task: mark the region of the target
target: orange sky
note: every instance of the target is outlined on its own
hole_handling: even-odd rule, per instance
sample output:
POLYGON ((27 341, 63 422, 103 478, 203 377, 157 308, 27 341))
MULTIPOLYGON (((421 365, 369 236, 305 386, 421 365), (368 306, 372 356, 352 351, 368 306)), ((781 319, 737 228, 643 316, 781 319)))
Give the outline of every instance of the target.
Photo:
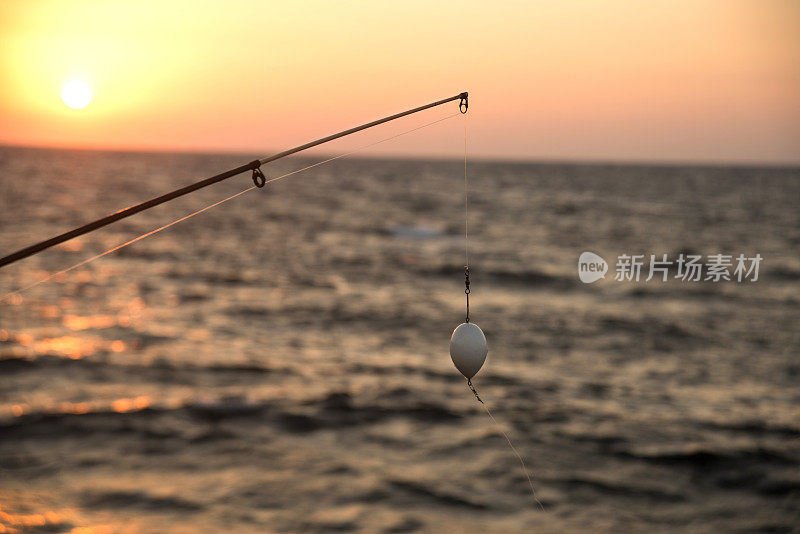
MULTIPOLYGON (((381 2, 107 1, 103 0, 59 1, 3 0, 0 4, 0 143, 114 148, 247 151, 265 155, 364 122, 467 90, 471 93, 470 145, 473 156, 522 159, 800 163, 800 3, 794 0, 535 1, 525 2, 381 2), (96 95, 85 110, 71 110, 60 100, 61 87, 74 76, 87 80, 96 95)), ((445 156, 458 155, 455 124, 380 146, 380 153, 445 156)), ((334 150, 357 145, 456 111, 454 104, 358 139, 349 140, 334 150)))

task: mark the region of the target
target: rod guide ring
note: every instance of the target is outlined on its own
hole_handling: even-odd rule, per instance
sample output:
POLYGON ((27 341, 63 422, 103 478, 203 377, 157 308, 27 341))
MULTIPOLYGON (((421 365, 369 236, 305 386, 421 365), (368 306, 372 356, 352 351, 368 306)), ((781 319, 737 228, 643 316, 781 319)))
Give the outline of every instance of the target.
POLYGON ((257 159, 254 163, 252 178, 254 185, 259 188, 263 188, 266 182, 266 178, 260 168, 260 163, 257 159))

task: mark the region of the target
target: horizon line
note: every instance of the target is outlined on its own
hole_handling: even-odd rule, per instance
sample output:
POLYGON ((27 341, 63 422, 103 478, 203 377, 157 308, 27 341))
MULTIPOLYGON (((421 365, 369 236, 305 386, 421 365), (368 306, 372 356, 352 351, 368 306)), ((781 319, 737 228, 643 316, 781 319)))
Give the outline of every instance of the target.
MULTIPOLYGON (((571 158, 558 158, 511 156, 481 156, 469 156, 469 161, 476 163, 547 165, 648 167, 683 167, 772 168, 784 170, 800 169, 800 161, 774 161, 752 160, 729 161, 710 159, 641 159, 577 157, 571 158)), ((255 155, 267 155, 280 152, 258 152, 254 150, 198 149, 186 148, 121 147, 99 147, 12 143, 0 141, 0 148, 40 150, 58 150, 92 152, 143 154, 205 155, 218 156, 241 156, 251 158, 255 155)), ((360 159, 426 161, 463 161, 463 155, 440 156, 417 154, 396 155, 383 153, 372 155, 354 154, 346 156, 350 159, 360 159)), ((293 155, 289 157, 308 158, 315 154, 321 157, 330 157, 338 155, 332 152, 314 151, 307 155, 293 155)))

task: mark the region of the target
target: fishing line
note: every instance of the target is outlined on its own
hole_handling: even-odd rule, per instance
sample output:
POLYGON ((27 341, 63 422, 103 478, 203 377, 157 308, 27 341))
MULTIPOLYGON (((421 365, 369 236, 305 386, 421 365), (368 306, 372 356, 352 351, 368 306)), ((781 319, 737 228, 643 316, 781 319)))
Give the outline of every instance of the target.
POLYGON ((432 122, 424 124, 414 128, 394 135, 358 148, 350 152, 344 153, 325 160, 271 179, 265 181, 265 185, 278 180, 309 169, 353 154, 360 151, 397 138, 402 136, 439 123, 454 117, 460 113, 454 113, 432 122))
POLYGON ((188 219, 264 185, 330 162, 339 159, 343 158, 361 151, 422 129, 445 121, 458 115, 460 113, 455 113, 436 120, 362 146, 348 152, 340 154, 324 160, 264 181, 260 186, 254 185, 230 196, 182 217, 160 227, 111 248, 105 251, 46 277, 29 285, 1 296, 0 301, 21 293, 102 257, 112 253, 162 231, 176 224, 188 219))
MULTIPOLYGON (((490 410, 487 404, 478 397, 478 399, 481 403, 492 421, 505 438, 508 444, 518 459, 529 484, 533 498, 543 512, 545 511, 544 507, 537 497, 533 482, 522 456, 515 447, 507 433, 502 429, 490 410)), ((477 392, 475 392, 476 398, 477 396, 477 392)), ((473 387, 473 392, 475 391, 473 387)))
MULTIPOLYGON (((465 323, 470 323, 469 314, 469 296, 471 292, 469 275, 470 273, 469 250, 469 190, 468 186, 467 147, 467 115, 464 113, 464 195, 465 217, 465 284, 466 306, 466 318, 465 323)), ((534 501, 538 504, 539 508, 544 512, 544 507, 537 497, 532 478, 521 455, 513 444, 509 436, 502 428, 497 421, 486 403, 482 400, 473 384, 471 380, 472 376, 468 376, 465 374, 467 381, 467 385, 477 400, 481 403, 492 422, 503 435, 509 446, 520 462, 523 472, 529 484, 534 501)), ((486 351, 485 338, 483 344, 483 350, 486 351)), ((485 351, 480 363, 482 364, 485 357, 485 351)), ((451 356, 453 355, 451 340, 451 356)), ((473 376, 480 367, 474 371, 473 376)), ((454 334, 454 338, 458 330, 458 328, 454 334)), ((483 337, 482 331, 480 334, 483 337)))
POLYGON ((0 301, 46 282, 56 277, 123 248, 172 226, 230 200, 257 188, 252 186, 233 195, 187 215, 169 223, 114 247, 65 269, 52 274, 30 285, 9 293, 0 297, 0 301))
POLYGON ((465 113, 464 118, 464 183, 465 205, 465 259, 466 267, 469 268, 469 247, 468 224, 468 184, 467 161, 467 117, 465 113))

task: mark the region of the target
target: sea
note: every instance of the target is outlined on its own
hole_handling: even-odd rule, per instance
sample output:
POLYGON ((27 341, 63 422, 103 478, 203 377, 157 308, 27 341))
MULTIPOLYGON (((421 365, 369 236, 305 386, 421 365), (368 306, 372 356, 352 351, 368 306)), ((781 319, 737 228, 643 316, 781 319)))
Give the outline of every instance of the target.
MULTIPOLYGON (((245 173, 0 269, 0 532, 291 532, 446 533, 615 532, 798 532, 800 517, 800 168, 469 161, 470 319, 486 332, 488 360, 472 382, 496 420, 492 421, 449 360, 449 336, 465 318, 464 162, 458 160, 341 158, 252 190, 89 262, 82 262, 253 186, 245 173), (579 278, 579 257, 592 252, 602 277, 588 284, 579 278), (504 431, 524 459, 539 505, 504 431), (688 259, 701 266, 699 281, 685 274, 688 259)), ((0 256, 110 213, 252 160, 258 155, 118 152, 0 147, 0 256)), ((280 160, 263 168, 269 179, 325 159, 317 156, 280 160)))

